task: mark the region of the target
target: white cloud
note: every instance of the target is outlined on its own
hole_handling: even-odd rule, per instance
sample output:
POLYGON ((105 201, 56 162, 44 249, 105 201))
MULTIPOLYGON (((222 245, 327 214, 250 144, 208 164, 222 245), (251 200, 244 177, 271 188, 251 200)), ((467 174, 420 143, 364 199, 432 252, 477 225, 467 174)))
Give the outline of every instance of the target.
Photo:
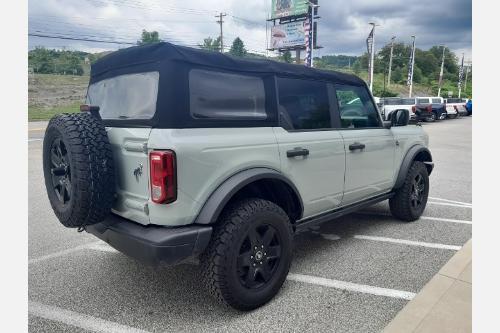
MULTIPOLYGON (((225 45, 229 46, 233 39, 239 35, 250 50, 265 52, 266 44, 266 24, 265 19, 269 14, 271 0, 238 1, 234 0, 93 0, 49 0, 43 1, 29 0, 29 30, 89 38, 134 42, 139 39, 142 29, 159 31, 161 38, 175 43, 194 46, 203 41, 207 36, 218 37, 219 27, 214 16, 219 12, 225 12, 229 15, 224 18, 225 45)), ((320 54, 360 54, 366 50, 365 40, 370 30, 368 22, 375 21, 381 25, 377 29, 376 41, 379 48, 395 34, 399 41, 409 42, 411 35, 417 35, 417 47, 425 49, 433 45, 446 44, 458 54, 465 52, 467 57, 471 59, 471 0, 411 0, 407 1, 391 0, 359 0, 350 2, 343 0, 320 0, 319 42, 324 48, 320 54)), ((30 37, 30 48, 37 45, 54 46, 80 47, 85 50, 100 49, 116 49, 123 46, 109 44, 30 37)))

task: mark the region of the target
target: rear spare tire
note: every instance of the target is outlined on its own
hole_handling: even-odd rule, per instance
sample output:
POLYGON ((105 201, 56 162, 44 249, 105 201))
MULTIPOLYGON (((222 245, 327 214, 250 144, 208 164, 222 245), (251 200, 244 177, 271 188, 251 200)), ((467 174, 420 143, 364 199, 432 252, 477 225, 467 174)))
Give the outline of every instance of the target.
POLYGON ((48 198, 55 214, 61 223, 67 227, 83 227, 103 221, 110 211, 113 203, 115 189, 112 151, 105 128, 100 120, 88 113, 76 113, 74 114, 64 114, 55 116, 50 120, 46 130, 43 145, 43 165, 45 182, 48 198))

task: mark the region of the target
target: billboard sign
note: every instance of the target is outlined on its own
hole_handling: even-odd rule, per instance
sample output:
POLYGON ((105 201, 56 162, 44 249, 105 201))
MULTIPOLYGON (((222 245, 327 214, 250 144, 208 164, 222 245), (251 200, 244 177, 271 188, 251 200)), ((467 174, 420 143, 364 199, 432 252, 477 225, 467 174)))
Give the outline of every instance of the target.
POLYGON ((279 18, 307 14, 309 6, 308 1, 304 0, 272 0, 272 19, 279 18))
POLYGON ((276 49, 287 48, 297 46, 303 46, 305 42, 305 31, 304 27, 305 21, 298 21, 294 22, 273 26, 271 32, 271 48, 276 49))

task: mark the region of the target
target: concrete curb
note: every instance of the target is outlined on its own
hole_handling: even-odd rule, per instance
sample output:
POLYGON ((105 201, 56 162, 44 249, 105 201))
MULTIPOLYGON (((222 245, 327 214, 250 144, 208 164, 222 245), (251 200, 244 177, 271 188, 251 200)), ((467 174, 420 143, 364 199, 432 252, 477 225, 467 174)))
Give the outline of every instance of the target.
POLYGON ((413 332, 472 332, 472 240, 469 240, 424 287, 413 300, 406 305, 387 326, 382 332, 388 333, 413 332))

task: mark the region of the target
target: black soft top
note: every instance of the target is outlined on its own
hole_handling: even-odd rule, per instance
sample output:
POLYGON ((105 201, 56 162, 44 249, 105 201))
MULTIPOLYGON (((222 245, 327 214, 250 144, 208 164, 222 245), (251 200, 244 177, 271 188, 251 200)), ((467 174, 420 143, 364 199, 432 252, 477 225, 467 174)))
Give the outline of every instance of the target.
POLYGON ((91 83, 116 75, 128 72, 127 68, 131 68, 143 65, 148 65, 153 68, 155 63, 160 69, 164 63, 181 62, 195 66, 204 66, 226 70, 234 72, 259 73, 272 73, 298 77, 332 81, 336 83, 356 85, 365 85, 364 81, 354 75, 338 72, 320 70, 303 66, 285 63, 264 59, 257 59, 239 58, 215 52, 180 46, 165 42, 122 49, 105 56, 92 65, 91 74, 91 83))
POLYGON ((91 70, 90 84, 106 79, 121 75, 150 72, 156 71, 160 73, 155 116, 150 119, 110 120, 105 121, 107 126, 130 127, 177 128, 210 127, 259 127, 274 126, 278 124, 277 98, 274 77, 278 76, 327 81, 333 83, 367 87, 365 82, 356 76, 337 72, 318 70, 304 66, 284 63, 263 59, 256 59, 238 58, 215 52, 179 46, 163 42, 154 44, 127 48, 117 51, 105 56, 93 64, 91 70), (190 100, 189 73, 194 68, 244 74, 261 77, 264 83, 266 92, 266 111, 268 115, 267 120, 243 121, 226 121, 194 119, 190 116, 190 100))

